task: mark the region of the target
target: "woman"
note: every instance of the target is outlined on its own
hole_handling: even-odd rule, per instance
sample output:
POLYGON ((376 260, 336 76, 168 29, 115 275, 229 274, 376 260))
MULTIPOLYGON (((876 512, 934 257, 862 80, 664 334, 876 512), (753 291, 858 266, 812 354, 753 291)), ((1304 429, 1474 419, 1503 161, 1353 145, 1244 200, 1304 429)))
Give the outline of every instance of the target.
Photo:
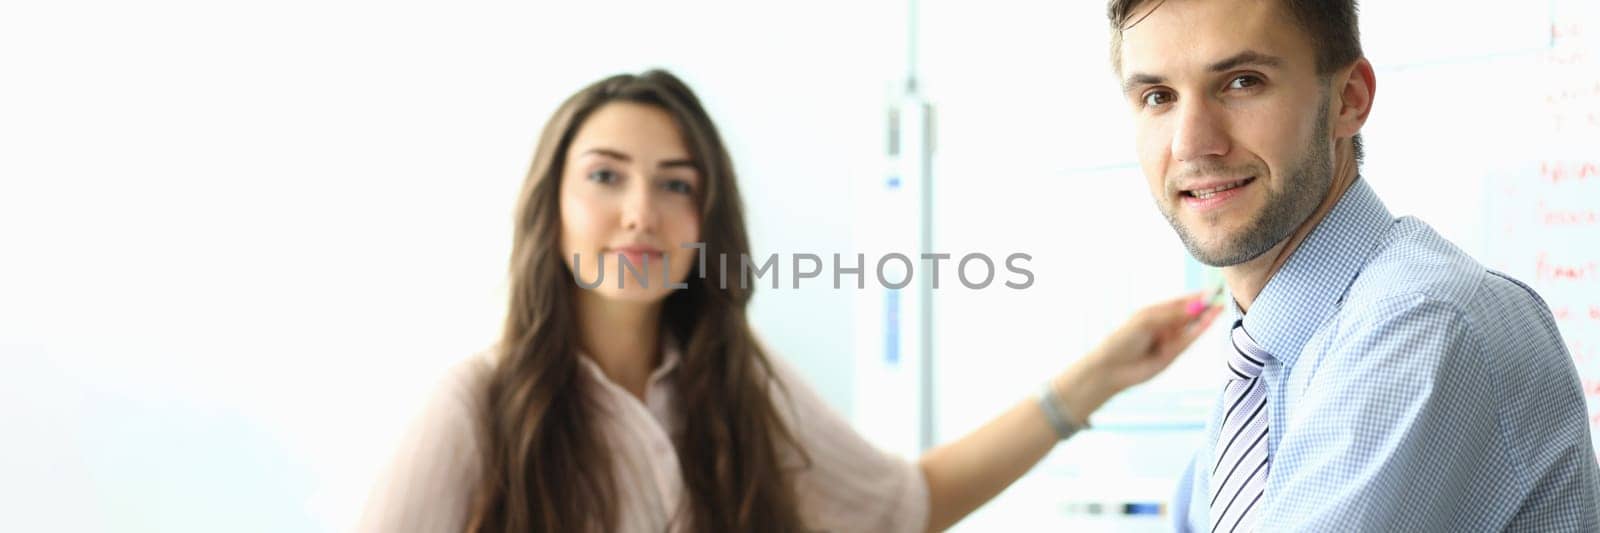
POLYGON ((1113 394, 1158 373, 1216 316, 1216 308, 1196 319, 1185 307, 1191 296, 1145 309, 1096 349, 1051 381, 1039 398, 1024 400, 972 434, 928 453, 914 465, 874 449, 758 343, 747 321, 748 286, 739 282, 739 260, 750 252, 732 164, 716 129, 690 89, 666 71, 608 77, 565 101, 545 128, 519 201, 513 246, 509 313, 498 347, 459 366, 436 394, 368 505, 363 531, 913 531, 946 529, 1018 478, 1113 394), (645 272, 642 278, 615 268, 621 259, 645 272), (705 260, 684 246, 703 242, 705 260))

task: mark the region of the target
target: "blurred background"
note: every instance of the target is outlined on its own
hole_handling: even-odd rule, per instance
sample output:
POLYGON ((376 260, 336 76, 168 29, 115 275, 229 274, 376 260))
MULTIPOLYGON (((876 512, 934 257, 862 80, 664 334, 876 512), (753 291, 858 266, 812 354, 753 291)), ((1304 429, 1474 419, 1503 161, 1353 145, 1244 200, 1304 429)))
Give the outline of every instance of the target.
MULTIPOLYGON (((911 458, 926 446, 958 437, 1030 393, 1142 305, 1204 285, 1210 274, 1193 263, 1153 205, 1134 158, 1132 124, 1109 67, 1104 3, 1024 0, 766 3, 702 0, 662 2, 84 2, 9 2, 0 9, 0 530, 19 531, 340 531, 351 525, 395 440, 444 368, 493 343, 502 319, 512 206, 541 125, 565 96, 608 74, 666 67, 687 80, 705 102, 734 154, 757 254, 865 255, 870 265, 885 253, 1030 254, 1031 288, 1008 289, 1003 265, 993 286, 968 290, 946 261, 936 290, 921 269, 912 288, 833 288, 827 277, 757 292, 752 313, 760 336, 878 445, 911 458)), ((1536 286, 1553 309, 1590 392, 1600 390, 1600 9, 1590 0, 1480 3, 1416 0, 1363 6, 1362 37, 1379 79, 1363 174, 1396 214, 1419 216, 1481 261, 1536 286)), ((1166 505, 1218 389, 1213 366, 1223 344, 1204 338, 1165 375, 1121 397, 1096 417, 1097 428, 1062 445, 1036 470, 956 528, 963 531, 1164 531, 1166 505)))

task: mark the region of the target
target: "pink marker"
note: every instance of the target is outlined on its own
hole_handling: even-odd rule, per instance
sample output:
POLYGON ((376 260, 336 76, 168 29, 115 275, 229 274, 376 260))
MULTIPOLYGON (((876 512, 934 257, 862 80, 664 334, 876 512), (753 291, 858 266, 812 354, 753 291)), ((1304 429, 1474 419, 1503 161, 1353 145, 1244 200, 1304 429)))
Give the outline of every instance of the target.
POLYGON ((1189 302, 1186 308, 1187 315, 1191 317, 1197 317, 1211 306, 1211 301, 1215 300, 1222 293, 1223 285, 1219 284, 1211 293, 1208 297, 1195 300, 1189 302))

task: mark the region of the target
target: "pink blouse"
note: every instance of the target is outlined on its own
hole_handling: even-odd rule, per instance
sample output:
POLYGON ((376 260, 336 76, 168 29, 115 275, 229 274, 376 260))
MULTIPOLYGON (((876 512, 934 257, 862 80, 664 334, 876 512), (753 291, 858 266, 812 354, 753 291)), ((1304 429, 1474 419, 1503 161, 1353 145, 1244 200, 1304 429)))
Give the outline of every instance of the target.
MULTIPOLYGON (((793 477, 800 515, 810 529, 838 532, 892 532, 925 530, 929 507, 926 483, 918 465, 886 453, 866 442, 780 359, 773 356, 775 370, 785 387, 773 387, 774 405, 813 463, 793 477)), ((475 425, 481 411, 479 404, 492 364, 489 354, 479 354, 457 365, 443 380, 399 446, 388 469, 380 476, 356 530, 363 532, 460 532, 464 526, 470 497, 482 472, 475 425)), ((610 380, 590 358, 580 355, 583 376, 599 386, 591 387, 600 406, 597 423, 614 457, 619 532, 682 531, 681 523, 672 520, 686 493, 672 436, 682 428, 674 378, 680 353, 670 347, 649 379, 643 403, 610 380)))

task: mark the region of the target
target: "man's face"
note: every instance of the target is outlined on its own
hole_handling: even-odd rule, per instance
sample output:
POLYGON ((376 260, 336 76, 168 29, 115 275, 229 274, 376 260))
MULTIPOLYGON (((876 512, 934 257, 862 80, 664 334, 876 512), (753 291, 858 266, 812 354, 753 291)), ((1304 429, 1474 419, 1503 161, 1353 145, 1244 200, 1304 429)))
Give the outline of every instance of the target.
POLYGON ((1135 114, 1139 160, 1157 204, 1196 259, 1212 266, 1233 266, 1258 257, 1283 240, 1308 219, 1329 192, 1333 173, 1327 83, 1316 74, 1315 55, 1308 38, 1278 7, 1279 2, 1264 0, 1169 0, 1122 36, 1120 73, 1126 99, 1135 114))

